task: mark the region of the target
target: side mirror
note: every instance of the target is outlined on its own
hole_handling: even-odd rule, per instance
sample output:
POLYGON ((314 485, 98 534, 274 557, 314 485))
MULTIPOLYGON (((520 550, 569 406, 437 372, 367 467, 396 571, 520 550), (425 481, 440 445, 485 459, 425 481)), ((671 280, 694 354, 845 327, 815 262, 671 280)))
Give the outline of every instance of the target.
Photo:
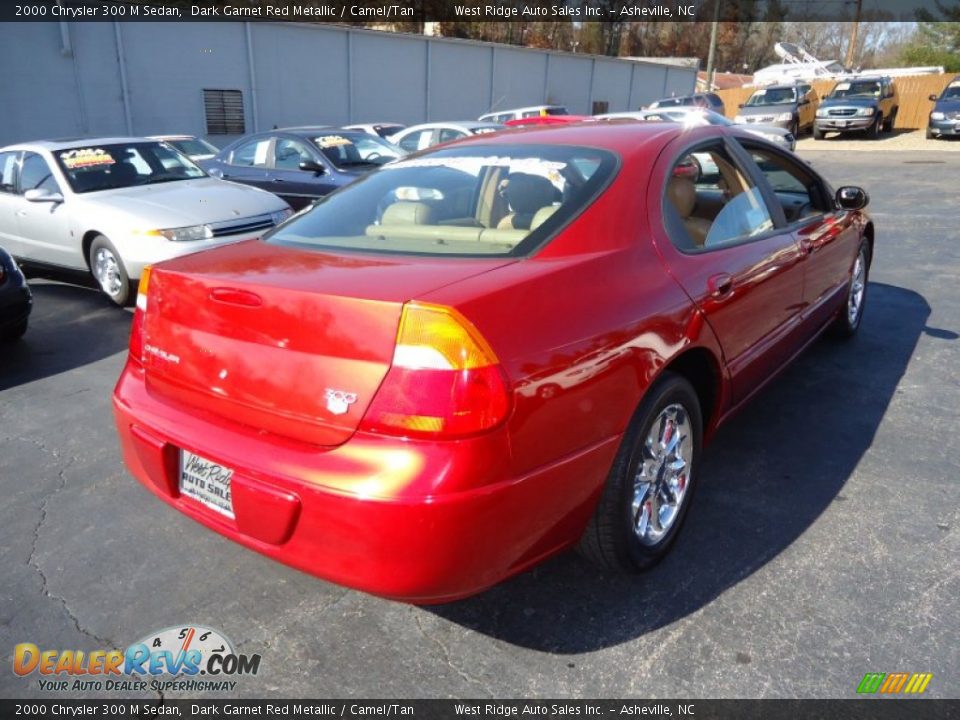
POLYGON ((326 172, 326 168, 321 164, 312 160, 307 160, 299 163, 299 170, 312 172, 318 175, 322 175, 326 172))
POLYGON ((34 202, 50 202, 58 204, 64 202, 64 198, 62 194, 58 192, 54 192, 47 189, 36 188, 25 191, 24 197, 27 201, 34 202))
POLYGON ((865 208, 869 202, 869 197, 865 190, 859 187, 853 186, 845 186, 838 189, 836 193, 836 202, 841 208, 849 210, 859 210, 865 208))
POLYGON ((939 99, 937 95, 935 94, 931 94, 928 99, 931 101, 935 102, 939 99))
POLYGON ((742 109, 745 105, 746 104, 742 103, 738 105, 738 109, 742 109))

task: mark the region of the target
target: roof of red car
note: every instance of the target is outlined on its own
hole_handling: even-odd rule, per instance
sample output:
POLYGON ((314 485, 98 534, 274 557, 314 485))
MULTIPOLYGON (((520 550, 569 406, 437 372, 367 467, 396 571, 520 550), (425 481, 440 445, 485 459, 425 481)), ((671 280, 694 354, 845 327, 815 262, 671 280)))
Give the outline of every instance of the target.
POLYGON ((578 145, 610 149, 622 154, 635 150, 642 146, 653 145, 661 147, 685 131, 684 126, 678 123, 656 122, 645 122, 630 120, 513 128, 509 131, 481 135, 458 141, 457 144, 510 144, 519 142, 532 143, 578 145))

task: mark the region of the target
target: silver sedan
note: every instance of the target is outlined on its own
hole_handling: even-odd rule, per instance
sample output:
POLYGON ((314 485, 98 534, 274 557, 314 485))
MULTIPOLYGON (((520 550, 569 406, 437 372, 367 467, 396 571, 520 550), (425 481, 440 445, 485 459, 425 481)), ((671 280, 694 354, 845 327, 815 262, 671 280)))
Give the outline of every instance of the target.
POLYGON ((220 245, 257 237, 292 214, 286 202, 265 191, 212 178, 169 144, 142 138, 101 138, 70 141, 39 141, 0 148, 0 245, 22 261, 91 273, 105 294, 120 306, 130 301, 143 268, 149 264, 220 245))
MULTIPOLYGON (((643 111, 610 113, 596 116, 597 119, 605 119, 609 120, 627 118, 648 121, 655 121, 678 122, 692 126, 714 125, 731 126, 736 124, 716 112, 697 107, 670 107, 643 111)), ((791 151, 795 150, 796 144, 796 137, 787 129, 771 125, 752 124, 738 126, 751 133, 791 151)))

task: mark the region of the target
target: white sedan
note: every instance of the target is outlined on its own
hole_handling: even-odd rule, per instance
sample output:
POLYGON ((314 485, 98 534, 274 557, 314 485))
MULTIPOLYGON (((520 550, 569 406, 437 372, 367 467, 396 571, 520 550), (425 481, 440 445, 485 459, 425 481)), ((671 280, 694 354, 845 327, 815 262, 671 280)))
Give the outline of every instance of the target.
POLYGON ((473 121, 459 121, 455 122, 435 122, 411 126, 389 137, 389 141, 409 153, 415 152, 426 148, 479 134, 482 134, 504 129, 503 125, 489 122, 473 121))
POLYGON ((26 263, 90 272, 113 303, 125 305, 135 293, 135 285, 146 265, 220 245, 258 237, 293 213, 286 203, 269 192, 211 177, 167 143, 140 138, 103 138, 68 141, 37 141, 0 148, 0 245, 26 263))

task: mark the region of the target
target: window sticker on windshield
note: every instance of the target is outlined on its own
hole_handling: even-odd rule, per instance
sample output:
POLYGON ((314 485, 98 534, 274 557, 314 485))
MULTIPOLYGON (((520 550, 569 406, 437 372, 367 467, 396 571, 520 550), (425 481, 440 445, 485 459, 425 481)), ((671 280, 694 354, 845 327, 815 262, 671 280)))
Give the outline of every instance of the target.
POLYGON ((839 84, 835 87, 835 91, 841 91, 850 89, 850 83, 848 82, 844 82, 842 83, 837 83, 839 84))
POLYGON ((948 84, 948 88, 955 88, 960 87, 960 81, 954 81, 948 84))
POLYGON ((352 141, 347 138, 340 136, 334 135, 332 136, 324 136, 316 138, 315 141, 320 148, 324 149, 341 146, 352 145, 352 141))
POLYGON ((61 153, 60 158, 66 168, 71 170, 85 167, 105 165, 111 165, 115 163, 114 158, 103 149, 84 148, 66 151, 61 153))
POLYGON ((761 97, 765 95, 767 91, 766 89, 760 89, 756 91, 755 91, 754 95, 757 97, 761 97))

